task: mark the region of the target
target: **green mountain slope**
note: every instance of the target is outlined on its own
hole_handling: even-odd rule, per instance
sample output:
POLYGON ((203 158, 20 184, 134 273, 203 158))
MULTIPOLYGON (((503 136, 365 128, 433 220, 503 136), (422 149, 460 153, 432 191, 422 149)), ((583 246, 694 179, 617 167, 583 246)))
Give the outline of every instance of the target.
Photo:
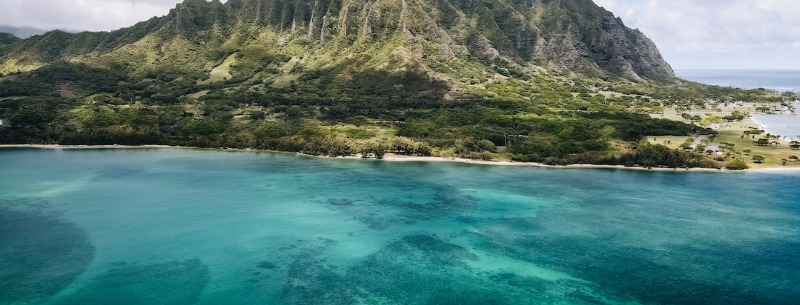
POLYGON ((0 33, 0 46, 4 46, 12 44, 19 41, 20 39, 13 35, 8 33, 0 33))
POLYGON ((0 33, 0 56, 1 56, 5 53, 8 46, 20 41, 20 39, 13 35, 8 33, 0 33))

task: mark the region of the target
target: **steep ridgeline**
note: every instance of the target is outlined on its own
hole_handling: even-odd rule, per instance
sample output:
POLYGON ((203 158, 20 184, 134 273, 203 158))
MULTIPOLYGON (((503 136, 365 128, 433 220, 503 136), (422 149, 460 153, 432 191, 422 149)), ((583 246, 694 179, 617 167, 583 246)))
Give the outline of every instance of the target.
POLYGON ((19 41, 20 39, 11 34, 7 33, 0 33, 0 46, 3 46, 11 44, 19 41))
MULTIPOLYGON (((173 73, 203 79, 219 64, 228 59, 231 78, 250 78, 266 71, 262 68, 276 58, 296 58, 296 64, 304 71, 334 70, 350 73, 372 70, 429 72, 451 80, 470 76, 473 71, 482 71, 497 61, 526 73, 540 67, 595 76, 617 76, 632 80, 674 78, 674 74, 653 43, 639 31, 626 27, 621 20, 589 0, 246 0, 230 0, 224 4, 218 1, 186 0, 165 16, 148 20, 131 27, 112 32, 70 34, 56 31, 18 42, 6 48, 0 60, 0 73, 28 71, 62 60, 141 75, 153 73, 173 73)), ((273 69, 272 73, 287 73, 273 69)))
POLYGON ((4 33, 0 32, 0 55, 1 57, 4 53, 5 54, 7 47, 15 43, 20 41, 20 39, 13 35, 9 33, 4 33))

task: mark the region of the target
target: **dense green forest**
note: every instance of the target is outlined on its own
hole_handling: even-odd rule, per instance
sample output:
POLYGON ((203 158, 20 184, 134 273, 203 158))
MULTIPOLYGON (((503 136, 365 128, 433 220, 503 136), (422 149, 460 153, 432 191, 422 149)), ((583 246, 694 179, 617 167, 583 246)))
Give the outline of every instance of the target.
POLYGON ((63 62, 28 73, 3 77, 0 82, 0 115, 7 123, 0 131, 2 143, 51 143, 83 145, 116 144, 131 145, 154 144, 206 147, 254 148, 333 156, 361 154, 366 157, 380 157, 386 153, 452 156, 481 159, 503 158, 552 164, 586 163, 678 167, 715 167, 714 162, 689 152, 669 150, 662 146, 639 144, 640 140, 648 136, 712 134, 712 130, 680 122, 651 118, 648 114, 668 105, 701 106, 704 98, 762 101, 779 101, 780 97, 763 90, 742 90, 685 83, 625 83, 578 77, 543 76, 539 79, 522 80, 509 78, 493 83, 491 89, 464 93, 456 98, 445 96, 453 92, 452 85, 410 72, 394 74, 376 71, 345 78, 335 74, 320 72, 304 75, 283 87, 271 87, 262 91, 254 90, 241 78, 200 86, 197 79, 161 75, 133 78, 122 73, 63 62), (514 92, 508 95, 495 94, 488 90, 514 92))

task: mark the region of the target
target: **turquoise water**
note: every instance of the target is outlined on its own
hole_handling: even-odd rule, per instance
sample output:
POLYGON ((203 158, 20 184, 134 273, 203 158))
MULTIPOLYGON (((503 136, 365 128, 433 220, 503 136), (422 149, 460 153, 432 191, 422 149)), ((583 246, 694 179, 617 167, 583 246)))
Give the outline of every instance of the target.
POLYGON ((762 88, 773 89, 781 91, 789 91, 800 92, 800 71, 794 70, 756 70, 716 69, 683 69, 681 70, 676 70, 676 74, 680 77, 685 79, 712 85, 729 86, 750 89, 762 88))
POLYGON ((761 304, 798 304, 800 291, 800 173, 747 173, 647 172, 616 170, 570 170, 443 164, 320 159, 279 154, 168 150, 53 150, 7 149, 0 153, 0 304, 761 304))

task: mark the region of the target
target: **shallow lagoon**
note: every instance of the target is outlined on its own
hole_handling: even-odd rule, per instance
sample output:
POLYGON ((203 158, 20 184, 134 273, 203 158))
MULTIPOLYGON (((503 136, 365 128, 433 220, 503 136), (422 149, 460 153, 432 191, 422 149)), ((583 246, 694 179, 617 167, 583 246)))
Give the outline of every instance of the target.
POLYGON ((0 304, 639 304, 796 304, 800 296, 800 173, 750 173, 648 172, 617 170, 570 170, 432 163, 399 163, 355 160, 331 160, 270 153, 246 153, 181 150, 54 150, 0 149, 0 304))
MULTIPOLYGON (((766 130, 764 131, 773 135, 778 135, 790 141, 800 141, 800 114, 796 113, 785 113, 783 114, 754 114, 753 119, 761 125, 766 130)), ((795 110, 800 112, 800 102, 795 102, 793 105, 795 110)))

